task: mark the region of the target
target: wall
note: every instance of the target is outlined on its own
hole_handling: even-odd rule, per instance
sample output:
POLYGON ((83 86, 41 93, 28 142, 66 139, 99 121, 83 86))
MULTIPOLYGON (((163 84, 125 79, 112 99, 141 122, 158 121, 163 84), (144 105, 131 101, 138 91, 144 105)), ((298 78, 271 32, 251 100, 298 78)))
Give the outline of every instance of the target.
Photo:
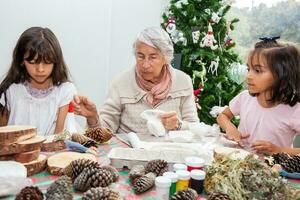
POLYGON ((68 65, 74 81, 80 93, 88 96, 97 103, 97 106, 101 106, 105 98, 111 79, 125 69, 134 65, 134 58, 132 52, 132 44, 137 34, 144 28, 148 26, 159 26, 161 13, 163 8, 169 0, 71 0, 0 0, 0 72, 1 80, 6 72, 11 61, 12 52, 18 38, 23 31, 32 26, 37 26, 48 27, 55 33, 59 40, 62 47, 65 59, 68 65))

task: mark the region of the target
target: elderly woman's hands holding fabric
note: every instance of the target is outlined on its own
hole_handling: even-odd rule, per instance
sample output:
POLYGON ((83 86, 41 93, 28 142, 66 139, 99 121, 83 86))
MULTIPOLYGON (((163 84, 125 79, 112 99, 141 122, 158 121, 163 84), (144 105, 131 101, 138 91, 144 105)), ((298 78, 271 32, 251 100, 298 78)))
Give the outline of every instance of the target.
POLYGON ((176 112, 166 112, 168 113, 164 113, 160 115, 161 119, 162 122, 165 128, 165 129, 170 130, 175 130, 180 129, 180 121, 178 117, 176 112))

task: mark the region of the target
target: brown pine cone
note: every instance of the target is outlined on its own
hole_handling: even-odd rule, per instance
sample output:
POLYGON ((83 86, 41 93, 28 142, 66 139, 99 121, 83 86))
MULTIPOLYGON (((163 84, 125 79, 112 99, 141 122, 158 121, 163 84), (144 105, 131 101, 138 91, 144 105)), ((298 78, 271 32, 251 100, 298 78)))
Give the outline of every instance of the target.
POLYGON ((147 173, 152 172, 156 174, 156 176, 162 176, 164 172, 167 172, 168 170, 168 165, 167 161, 159 159, 155 159, 157 160, 152 160, 148 162, 145 168, 146 172, 147 173))
POLYGON ((96 141, 92 140, 93 139, 89 138, 82 134, 74 133, 73 135, 72 133, 71 139, 72 141, 77 142, 88 148, 93 147, 91 146, 97 147, 97 145, 96 141))
POLYGON ((106 142, 110 140, 112 136, 112 134, 111 130, 103 127, 97 127, 95 128, 91 128, 87 129, 84 135, 92 139, 98 143, 102 143, 106 142))
POLYGON ((116 200, 120 200, 122 199, 119 193, 107 187, 95 187, 97 188, 92 188, 83 194, 82 200, 116 200))
POLYGON ((133 184, 135 180, 145 175, 145 167, 142 165, 136 165, 132 167, 129 173, 129 178, 132 184, 133 184))
POLYGON ((288 172, 292 173, 296 172, 299 173, 300 171, 300 156, 296 155, 289 158, 289 159, 282 163, 281 164, 282 168, 286 170, 288 172))
POLYGON ((99 186, 103 187, 107 187, 109 185, 113 182, 113 178, 112 174, 108 171, 104 169, 98 168, 89 169, 91 168, 87 168, 82 171, 82 173, 75 179, 74 183, 74 187, 76 190, 84 192, 91 188, 95 187, 99 187, 99 186))
POLYGON ((71 177, 72 181, 74 181, 77 176, 86 168, 100 168, 99 164, 98 162, 87 159, 79 159, 72 161, 70 164, 63 169, 63 174, 67 175, 67 176, 71 177))
POLYGON ((46 197, 47 200, 71 200, 73 199, 72 192, 71 187, 72 189, 72 182, 70 178, 70 177, 65 176, 61 176, 54 182, 53 182, 47 190, 46 197))
POLYGON ((16 197, 15 200, 43 200, 43 194, 38 187, 31 186, 23 188, 20 192, 16 197))
POLYGON ((119 177, 119 173, 117 169, 112 166, 108 165, 106 166, 102 166, 101 168, 106 170, 110 172, 111 173, 113 178, 113 182, 116 182, 117 181, 119 177))
POLYGON ((190 188, 186 188, 186 189, 181 190, 177 192, 172 196, 171 200, 197 200, 198 196, 197 192, 194 190, 190 188))
POLYGON ((153 173, 151 172, 135 180, 133 184, 133 189, 136 194, 139 194, 144 192, 148 190, 154 186, 156 175, 153 173))
POLYGON ((208 197, 207 200, 230 200, 230 197, 226 194, 219 192, 213 192, 215 193, 211 193, 208 197))
POLYGON ((275 162, 275 164, 280 164, 287 161, 290 157, 291 159, 291 156, 285 153, 275 153, 277 154, 273 154, 272 157, 274 158, 275 162))
POLYGON ((89 140, 81 144, 84 146, 88 148, 92 147, 96 147, 97 149, 98 145, 97 147, 97 142, 96 142, 93 140, 89 140))

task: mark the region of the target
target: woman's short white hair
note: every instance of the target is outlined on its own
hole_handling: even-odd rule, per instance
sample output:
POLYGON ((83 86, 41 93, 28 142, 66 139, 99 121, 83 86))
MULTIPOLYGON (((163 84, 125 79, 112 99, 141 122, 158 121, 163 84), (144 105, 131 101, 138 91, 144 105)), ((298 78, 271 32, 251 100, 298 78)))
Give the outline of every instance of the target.
POLYGON ((160 50, 161 54, 162 53, 166 60, 168 64, 170 64, 173 58, 173 55, 174 51, 172 42, 167 32, 161 28, 159 27, 150 27, 145 29, 139 34, 134 43, 134 51, 136 54, 136 45, 138 42, 142 42, 150 46, 160 50))

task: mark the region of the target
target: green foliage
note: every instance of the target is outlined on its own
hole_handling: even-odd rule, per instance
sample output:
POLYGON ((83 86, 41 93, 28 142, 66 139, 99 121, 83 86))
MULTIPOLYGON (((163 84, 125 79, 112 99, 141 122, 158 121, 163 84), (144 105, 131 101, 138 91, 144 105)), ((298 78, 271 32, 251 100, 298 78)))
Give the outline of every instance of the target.
POLYGON ((271 7, 268 7, 263 3, 258 6, 252 9, 244 8, 239 9, 234 7, 228 12, 227 18, 237 17, 241 20, 236 26, 236 31, 233 32, 232 36, 236 42, 236 49, 239 53, 242 59, 246 62, 249 49, 252 49, 254 45, 259 39, 259 37, 270 36, 281 36, 280 41, 287 41, 295 43, 300 49, 300 33, 299 35, 300 27, 300 2, 293 0, 289 0, 287 1, 282 1, 271 7))
POLYGON ((220 0, 187 0, 187 4, 183 3, 179 5, 179 0, 171 0, 169 8, 162 16, 163 20, 162 27, 166 28, 167 23, 169 19, 175 19, 176 30, 181 31, 186 40, 186 45, 182 42, 175 42, 173 39, 175 53, 179 53, 182 54, 180 69, 189 75, 193 80, 194 88, 197 89, 200 85, 203 89, 199 95, 199 103, 202 108, 198 113, 201 121, 210 124, 216 123, 216 120, 209 113, 213 106, 223 106, 228 105, 229 101, 241 91, 243 85, 239 85, 228 78, 227 74, 229 68, 232 63, 240 62, 238 54, 233 51, 234 43, 230 45, 226 44, 226 37, 229 35, 227 23, 232 31, 235 24, 239 21, 236 17, 228 21, 224 18, 232 6, 228 5, 222 5, 220 0), (208 24, 212 19, 212 14, 213 12, 218 14, 221 20, 217 23, 211 22, 214 37, 217 42, 213 45, 219 45, 217 49, 213 50, 209 47, 200 47, 200 42, 206 35, 208 31, 208 24), (219 56, 219 64, 217 74, 210 71, 208 71, 211 62, 217 59, 219 56), (200 31, 200 37, 197 43, 193 43, 192 30, 196 26, 200 31), (202 84, 200 76, 195 76, 195 73, 202 73, 205 66, 206 72, 205 79, 207 80, 202 84))

